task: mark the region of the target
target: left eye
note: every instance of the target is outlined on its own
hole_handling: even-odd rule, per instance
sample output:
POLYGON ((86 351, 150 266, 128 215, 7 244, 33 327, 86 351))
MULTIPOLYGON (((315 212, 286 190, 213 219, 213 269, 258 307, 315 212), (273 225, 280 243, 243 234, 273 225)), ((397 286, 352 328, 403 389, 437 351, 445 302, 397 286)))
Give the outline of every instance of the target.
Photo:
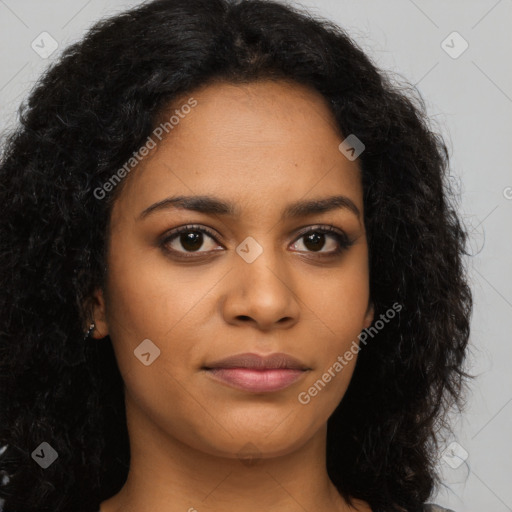
MULTIPOLYGON (((181 255, 178 257, 194 257, 194 253, 206 253, 216 251, 215 247, 222 247, 217 242, 215 234, 207 228, 200 226, 184 226, 174 230, 167 235, 162 242, 162 244, 168 252, 181 255), (210 250, 200 250, 205 242, 205 236, 211 240, 212 246, 210 250)), ((352 245, 345 233, 329 226, 324 227, 315 227, 301 233, 292 246, 300 245, 299 240, 306 249, 295 249, 300 252, 305 252, 320 253, 323 255, 334 255, 339 254, 352 245), (331 249, 323 250, 330 240, 331 249)))
MULTIPOLYGON (((302 233, 298 240, 303 240, 302 245, 306 247, 309 252, 320 252, 323 254, 338 254, 349 247, 352 243, 344 233, 329 227, 323 228, 315 228, 310 230, 305 233, 302 233), (327 241, 330 237, 332 250, 321 251, 325 246, 327 241)), ((298 243, 296 241, 294 245, 298 243)))

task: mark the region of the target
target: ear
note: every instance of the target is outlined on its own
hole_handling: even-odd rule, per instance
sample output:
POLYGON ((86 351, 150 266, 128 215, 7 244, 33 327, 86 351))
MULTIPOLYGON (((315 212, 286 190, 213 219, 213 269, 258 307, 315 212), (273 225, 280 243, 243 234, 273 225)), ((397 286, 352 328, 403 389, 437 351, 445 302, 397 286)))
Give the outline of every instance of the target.
POLYGON ((370 326, 373 321, 374 317, 374 307, 373 302, 369 301, 368 307, 364 318, 364 329, 366 329, 370 326))
POLYGON ((106 317, 106 310, 104 293, 102 289, 98 287, 94 292, 90 298, 89 303, 89 309, 91 313, 91 317, 94 322, 95 326, 92 336, 95 339, 99 339, 103 338, 109 334, 108 324, 106 317))

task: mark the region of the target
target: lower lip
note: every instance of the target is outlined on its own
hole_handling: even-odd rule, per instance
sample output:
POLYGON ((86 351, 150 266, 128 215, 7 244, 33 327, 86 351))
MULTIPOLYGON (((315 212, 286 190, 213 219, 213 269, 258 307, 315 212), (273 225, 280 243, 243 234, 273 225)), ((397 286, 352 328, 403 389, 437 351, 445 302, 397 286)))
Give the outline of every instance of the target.
POLYGON ((236 388, 251 392, 270 392, 284 389, 298 380, 306 372, 302 370, 292 369, 277 369, 259 370, 243 368, 215 368, 206 370, 211 376, 236 388))

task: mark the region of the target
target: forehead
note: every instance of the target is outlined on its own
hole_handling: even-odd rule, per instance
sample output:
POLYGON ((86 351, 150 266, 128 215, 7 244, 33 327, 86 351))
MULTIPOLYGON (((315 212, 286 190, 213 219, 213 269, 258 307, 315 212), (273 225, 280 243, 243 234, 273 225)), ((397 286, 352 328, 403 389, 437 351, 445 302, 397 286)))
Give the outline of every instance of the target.
POLYGON ((180 122, 174 131, 175 138, 186 137, 199 126, 203 129, 207 128, 203 124, 208 123, 208 140, 202 141, 214 145, 219 142, 229 145, 241 144, 259 146, 292 143, 300 129, 313 144, 318 143, 330 133, 341 137, 335 118, 325 98, 313 88, 294 82, 283 80, 262 80, 245 84, 236 84, 220 81, 205 85, 193 92, 174 100, 172 106, 162 113, 163 120, 168 113, 180 108, 192 95, 198 104, 187 117, 187 123, 180 122), (316 137, 310 138, 314 131, 318 132, 316 137), (295 130, 290 130, 291 125, 297 126, 295 130))
POLYGON ((162 140, 157 140, 154 148, 129 177, 121 197, 141 211, 149 205, 171 195, 212 195, 257 208, 281 203, 286 200, 338 194, 352 195, 351 199, 362 211, 362 194, 358 161, 350 161, 337 149, 343 138, 325 99, 317 92, 302 85, 280 81, 262 81, 240 85, 220 82, 204 86, 177 99, 161 114, 160 124, 173 115, 179 120, 162 140), (180 110, 180 106, 190 103, 190 97, 197 103, 193 108, 180 110))

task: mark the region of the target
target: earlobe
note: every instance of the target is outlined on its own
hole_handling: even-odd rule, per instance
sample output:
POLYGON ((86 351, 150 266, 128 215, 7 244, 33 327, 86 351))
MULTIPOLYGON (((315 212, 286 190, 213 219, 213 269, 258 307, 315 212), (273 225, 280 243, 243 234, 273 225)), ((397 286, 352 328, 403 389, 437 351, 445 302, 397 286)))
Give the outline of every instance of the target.
POLYGON ((374 317, 374 306, 372 302, 370 300, 367 310, 365 314, 364 325, 364 329, 366 329, 370 326, 373 321, 374 317))
POLYGON ((90 308, 92 320, 95 326, 94 330, 91 335, 94 339, 99 339, 103 338, 109 334, 108 325, 106 317, 105 299, 103 289, 97 288, 90 299, 90 308))

